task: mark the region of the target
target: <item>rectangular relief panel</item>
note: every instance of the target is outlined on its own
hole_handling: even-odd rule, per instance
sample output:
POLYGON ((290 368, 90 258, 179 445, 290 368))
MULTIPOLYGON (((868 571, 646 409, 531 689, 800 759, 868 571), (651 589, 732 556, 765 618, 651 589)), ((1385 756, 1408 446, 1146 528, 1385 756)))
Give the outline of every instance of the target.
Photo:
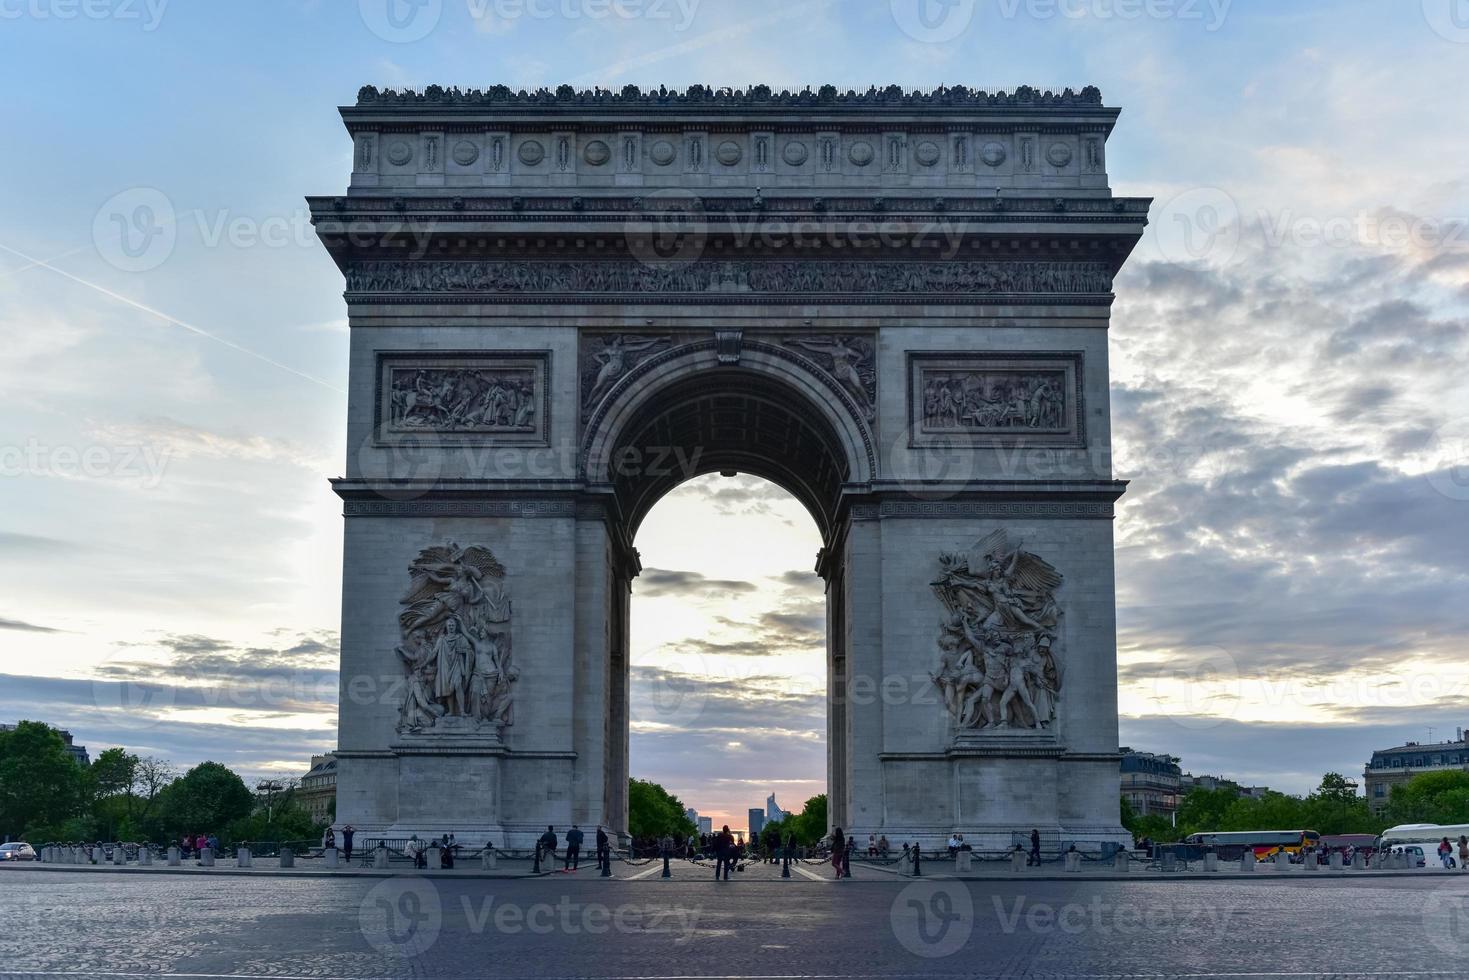
POLYGON ((908 352, 910 445, 915 447, 969 442, 977 446, 1084 446, 1083 357, 1080 351, 1042 352, 1020 351, 972 353, 942 352, 908 352))
POLYGON ((406 435, 424 436, 427 445, 460 445, 549 446, 549 351, 466 351, 390 352, 377 353, 376 412, 374 430, 378 445, 399 440, 406 435))

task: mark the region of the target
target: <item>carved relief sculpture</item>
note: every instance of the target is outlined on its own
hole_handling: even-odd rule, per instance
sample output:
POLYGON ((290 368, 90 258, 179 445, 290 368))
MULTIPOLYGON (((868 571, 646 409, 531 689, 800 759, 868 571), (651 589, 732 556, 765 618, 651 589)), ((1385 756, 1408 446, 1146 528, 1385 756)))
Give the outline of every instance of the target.
POLYGON ((650 353, 667 346, 671 341, 668 337, 648 338, 619 334, 602 337, 583 337, 581 362, 582 400, 583 421, 589 418, 594 407, 621 379, 650 353))
POLYGON ((1051 564, 1020 547, 1021 542, 1000 528, 964 551, 940 555, 941 576, 931 585, 948 612, 939 635, 940 664, 932 679, 957 729, 993 731, 1015 729, 1043 732, 1053 728, 1062 682, 1061 644, 1063 615, 1055 596, 1064 579, 1051 564))
POLYGON ((535 432, 537 426, 537 402, 534 370, 530 368, 485 370, 466 368, 439 369, 393 367, 391 371, 391 395, 389 425, 393 431, 428 431, 451 433, 535 432))
POLYGON ((520 673, 512 663, 510 637, 511 604, 504 586, 505 569, 489 550, 481 546, 462 547, 452 542, 422 550, 409 568, 412 585, 399 602, 405 607, 398 617, 402 638, 396 652, 408 675, 397 730, 404 735, 434 730, 457 733, 496 733, 513 722, 513 687, 520 673))
POLYGON ((1066 371, 1022 370, 1014 371, 923 372, 923 424, 928 429, 963 429, 973 431, 1001 431, 1031 429, 1065 431, 1066 371))
POLYGON ((873 343, 864 338, 829 335, 787 337, 784 341, 785 346, 798 349, 812 358, 848 392, 868 420, 874 419, 876 400, 876 373, 873 343))

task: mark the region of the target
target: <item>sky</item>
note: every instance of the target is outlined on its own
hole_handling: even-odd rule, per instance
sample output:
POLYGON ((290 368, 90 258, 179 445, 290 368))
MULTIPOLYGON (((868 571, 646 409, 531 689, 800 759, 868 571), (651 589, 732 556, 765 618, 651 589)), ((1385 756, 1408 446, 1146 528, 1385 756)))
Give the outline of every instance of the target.
MULTIPOLYGON (((976 0, 454 0, 256 0, 0 0, 3 149, 0 158, 0 721, 31 717, 71 729, 94 752, 115 743, 186 766, 212 757, 251 776, 304 772, 309 754, 333 747, 342 518, 327 481, 344 470, 347 337, 340 275, 312 236, 302 197, 344 189, 352 150, 336 112, 362 86, 837 85, 1098 87, 1123 112, 1107 154, 1115 192, 1155 198, 1150 230, 1119 279, 1110 335, 1116 473, 1132 482, 1116 519, 1121 743, 1182 756, 1184 768, 1303 793, 1327 770, 1358 774, 1373 749, 1469 727, 1469 226, 1468 130, 1469 14, 1457 0, 976 0), (159 216, 160 247, 130 255, 110 217, 144 203, 159 216), (143 689, 158 711, 128 711, 143 689)), ((645 569, 634 594, 632 769, 732 824, 773 790, 788 809, 825 788, 823 609, 815 524, 783 491, 749 478, 687 483, 660 502, 638 534, 645 569), (687 718, 655 707, 668 691, 697 694, 687 718)))

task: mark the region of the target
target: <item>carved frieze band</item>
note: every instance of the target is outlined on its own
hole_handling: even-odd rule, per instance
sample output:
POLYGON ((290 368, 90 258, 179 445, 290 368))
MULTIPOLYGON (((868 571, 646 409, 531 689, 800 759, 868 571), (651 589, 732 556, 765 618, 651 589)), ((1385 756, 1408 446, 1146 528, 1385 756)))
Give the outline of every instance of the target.
POLYGON ((344 517, 486 517, 573 518, 578 515, 577 504, 575 500, 491 501, 417 500, 349 500, 344 502, 344 517))
POLYGON ((909 443, 914 446, 969 444, 980 446, 1081 446, 1085 445, 1082 352, 1039 352, 1019 351, 961 354, 934 352, 909 352, 909 443))
POLYGON ((632 261, 598 260, 568 262, 548 260, 500 261, 388 261, 350 262, 345 275, 348 294, 392 293, 518 295, 577 294, 597 295, 691 293, 740 298, 742 294, 843 294, 858 302, 883 302, 891 295, 1109 294, 1112 287, 1110 266, 1103 262, 983 261, 700 261, 656 267, 632 261))
POLYGON ((1114 505, 1106 502, 1080 501, 1055 502, 995 501, 936 501, 887 501, 879 503, 853 505, 850 510, 852 520, 876 520, 886 518, 907 518, 1048 519, 1113 519, 1114 505))
POLYGON ((515 446, 546 446, 549 442, 549 352, 499 352, 453 351, 428 353, 382 352, 378 354, 376 437, 380 444, 401 442, 405 437, 433 444, 481 444, 515 446))

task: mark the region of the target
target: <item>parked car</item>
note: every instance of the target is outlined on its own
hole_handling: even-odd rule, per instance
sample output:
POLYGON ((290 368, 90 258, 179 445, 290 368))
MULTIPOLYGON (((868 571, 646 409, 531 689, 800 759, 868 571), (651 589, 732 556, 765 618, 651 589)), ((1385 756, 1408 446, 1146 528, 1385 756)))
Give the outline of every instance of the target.
POLYGON ((35 851, 29 843, 23 842, 11 842, 0 845, 0 861, 33 861, 38 859, 35 851))
POLYGON ((1421 868, 1429 866, 1428 857, 1428 846, 1417 844, 1405 844, 1401 845, 1393 845, 1390 852, 1394 854, 1404 853, 1408 855, 1408 862, 1410 867, 1417 867, 1421 868))

